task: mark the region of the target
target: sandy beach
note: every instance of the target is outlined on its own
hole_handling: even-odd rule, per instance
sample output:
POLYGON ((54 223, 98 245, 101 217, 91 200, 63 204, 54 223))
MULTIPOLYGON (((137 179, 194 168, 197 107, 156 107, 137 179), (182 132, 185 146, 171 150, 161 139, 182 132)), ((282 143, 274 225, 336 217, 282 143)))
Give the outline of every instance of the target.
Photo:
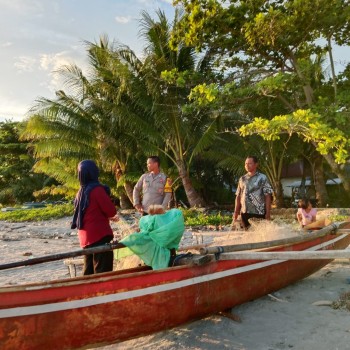
MULTIPOLYGON (((140 349, 193 349, 276 350, 284 349, 337 350, 350 349, 350 311, 343 307, 335 308, 334 303, 345 293, 350 293, 350 261, 338 259, 331 263, 313 275, 295 284, 254 301, 235 307, 231 311, 241 322, 219 315, 214 315, 170 330, 116 344, 98 348, 103 350, 140 349)), ((0 264, 24 259, 79 249, 78 239, 75 231, 71 230, 69 226, 70 217, 61 219, 35 223, 14 223, 0 222, 0 245, 1 249, 0 264)), ((70 277, 67 268, 62 261, 48 263, 9 270, 0 271, 0 286, 12 285, 70 277)), ((200 241, 209 242, 221 241, 223 236, 216 232, 201 234, 197 232, 185 231, 183 245, 195 244, 200 241)), ((230 236, 231 243, 242 239, 242 237, 230 236)), ((253 233, 245 238, 251 241, 253 233)), ((116 226, 116 231, 121 228, 116 226)))

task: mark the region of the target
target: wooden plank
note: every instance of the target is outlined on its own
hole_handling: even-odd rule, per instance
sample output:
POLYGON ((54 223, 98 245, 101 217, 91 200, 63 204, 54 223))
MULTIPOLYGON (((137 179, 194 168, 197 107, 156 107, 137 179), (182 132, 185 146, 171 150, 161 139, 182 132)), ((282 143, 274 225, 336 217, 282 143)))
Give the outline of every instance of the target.
POLYGON ((328 234, 337 232, 338 229, 349 224, 348 222, 337 222, 339 223, 334 223, 318 231, 313 232, 293 237, 275 240, 262 242, 241 244, 224 246, 208 247, 201 248, 200 251, 201 254, 211 254, 227 252, 233 252, 238 251, 260 249, 265 248, 302 242, 312 240, 316 238, 322 237, 328 234))
POLYGON ((111 250, 120 248, 125 247, 122 243, 110 243, 96 247, 78 250, 70 252, 62 253, 51 255, 44 256, 30 259, 14 262, 0 265, 0 270, 18 267, 25 266, 33 265, 47 262, 52 261, 60 260, 73 257, 92 254, 105 252, 111 250))
POLYGON ((230 231, 214 231, 196 232, 192 232, 192 236, 209 236, 218 237, 222 236, 233 235, 245 234, 248 232, 246 231, 240 231, 232 230, 230 231))
POLYGON ((182 251, 195 250, 199 250, 200 248, 204 248, 208 246, 210 244, 198 244, 196 245, 180 246, 178 250, 176 251, 182 251))
POLYGON ((70 259, 66 259, 63 261, 64 265, 66 265, 69 273, 72 278, 77 276, 77 265, 81 267, 84 263, 84 259, 82 258, 68 258, 70 259))
POLYGON ((67 266, 72 265, 82 265, 84 264, 84 260, 83 258, 73 259, 75 258, 71 258, 69 259, 65 259, 63 263, 67 266))
POLYGON ((320 260, 324 259, 328 260, 337 259, 350 259, 350 250, 326 250, 322 251, 294 251, 272 252, 241 252, 223 253, 219 255, 219 260, 311 260, 320 260))
POLYGON ((196 266, 200 266, 209 263, 211 260, 212 262, 212 257, 209 255, 204 255, 206 256, 200 255, 193 255, 191 256, 178 259, 176 266, 177 265, 183 265, 196 266))

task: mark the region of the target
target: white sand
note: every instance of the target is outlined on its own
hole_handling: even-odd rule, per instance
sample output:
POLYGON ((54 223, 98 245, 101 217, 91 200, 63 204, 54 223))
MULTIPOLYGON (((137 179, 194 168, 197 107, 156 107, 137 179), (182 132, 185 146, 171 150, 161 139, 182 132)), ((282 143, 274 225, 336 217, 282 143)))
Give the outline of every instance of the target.
MULTIPOLYGON (((239 306, 232 309, 232 313, 240 317, 243 322, 239 323, 225 317, 216 315, 166 331, 140 338, 99 348, 103 350, 140 349, 190 349, 272 350, 289 349, 302 350, 343 350, 350 349, 350 312, 343 309, 336 310, 329 306, 317 306, 312 304, 318 301, 335 302, 343 292, 350 292, 350 285, 347 280, 350 276, 350 264, 348 260, 336 260, 315 274, 299 282, 273 294, 239 306)), ((69 218, 39 223, 12 223, 0 222, 0 264, 24 259, 30 255, 35 257, 79 249, 78 239, 75 232, 69 229, 69 218)), ((8 270, 0 271, 0 286, 11 285, 69 277, 67 268, 62 261, 8 270)), ((273 233, 268 232, 271 225, 264 229, 265 237, 256 238, 257 234, 249 233, 231 236, 232 242, 251 241, 255 236, 256 240, 273 238, 273 233)), ((214 242, 213 236, 195 236, 186 231, 184 245, 195 243, 203 239, 204 243, 214 242)), ((285 237, 290 235, 289 230, 279 231, 279 236, 285 237)), ((218 234, 214 244, 222 242, 222 235, 218 234)))

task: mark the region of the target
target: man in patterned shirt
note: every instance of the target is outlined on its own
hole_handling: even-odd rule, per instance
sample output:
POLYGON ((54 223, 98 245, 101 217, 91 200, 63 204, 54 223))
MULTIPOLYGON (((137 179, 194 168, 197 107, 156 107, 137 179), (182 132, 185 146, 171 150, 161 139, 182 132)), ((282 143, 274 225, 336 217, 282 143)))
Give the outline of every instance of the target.
POLYGON ((270 220, 271 201, 273 190, 266 176, 258 171, 258 160, 256 156, 248 156, 245 161, 245 168, 247 173, 239 179, 238 187, 236 193, 235 208, 233 216, 233 221, 236 222, 240 214, 244 228, 246 229, 250 227, 249 218, 258 218, 270 220))

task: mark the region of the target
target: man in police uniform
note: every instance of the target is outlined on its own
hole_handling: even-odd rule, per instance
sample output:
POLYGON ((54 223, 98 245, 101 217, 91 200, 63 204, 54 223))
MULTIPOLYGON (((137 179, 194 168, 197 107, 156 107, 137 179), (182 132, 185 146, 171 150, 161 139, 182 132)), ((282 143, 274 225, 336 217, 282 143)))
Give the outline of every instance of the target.
POLYGON ((165 174, 160 172, 160 160, 158 156, 152 156, 147 159, 147 168, 149 172, 142 175, 136 184, 133 191, 133 198, 134 206, 137 210, 143 214, 147 214, 149 206, 153 204, 157 204, 162 205, 166 210, 171 199, 172 190, 171 187, 171 181, 165 174), (141 199, 141 192, 142 194, 142 202, 141 199))

